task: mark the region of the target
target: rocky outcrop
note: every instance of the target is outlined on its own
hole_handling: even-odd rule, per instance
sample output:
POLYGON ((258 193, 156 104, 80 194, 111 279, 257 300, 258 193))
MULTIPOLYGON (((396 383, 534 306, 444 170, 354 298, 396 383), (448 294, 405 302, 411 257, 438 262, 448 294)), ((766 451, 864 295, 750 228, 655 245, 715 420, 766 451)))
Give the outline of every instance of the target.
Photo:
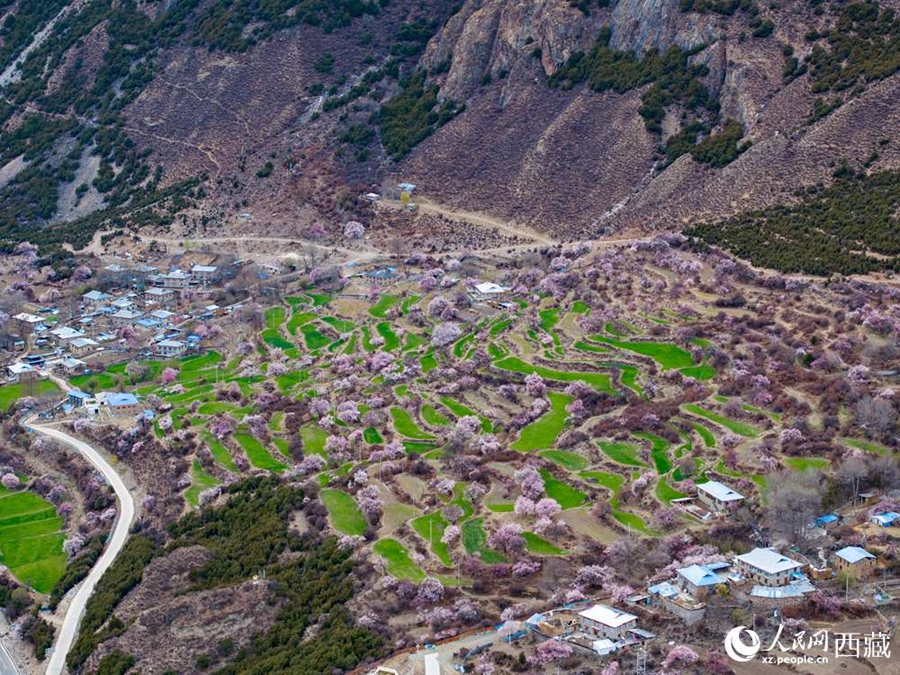
POLYGON ((608 22, 612 30, 610 45, 614 48, 642 54, 651 49, 663 51, 673 44, 688 50, 717 41, 723 34, 723 18, 713 14, 683 13, 680 8, 680 0, 618 0, 608 22))
POLYGON ((449 61, 451 69, 443 79, 443 96, 457 100, 466 100, 476 93, 488 73, 493 77, 516 70, 522 60, 539 58, 545 74, 550 75, 577 50, 586 51, 591 48, 601 27, 607 25, 612 29, 611 47, 640 54, 653 49, 663 51, 673 44, 689 49, 717 42, 724 32, 724 17, 712 14, 682 13, 678 0, 620 0, 611 8, 598 9, 595 5, 587 15, 566 0, 467 0, 430 43, 421 64, 432 71, 440 70, 449 61))

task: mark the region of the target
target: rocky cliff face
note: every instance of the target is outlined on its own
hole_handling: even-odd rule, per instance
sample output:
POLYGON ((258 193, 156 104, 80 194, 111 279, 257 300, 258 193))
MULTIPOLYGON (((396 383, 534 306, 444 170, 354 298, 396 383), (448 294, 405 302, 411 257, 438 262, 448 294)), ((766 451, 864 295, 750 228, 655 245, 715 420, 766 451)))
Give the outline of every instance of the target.
MULTIPOLYGON (((448 72, 434 76, 444 97, 467 102, 468 110, 419 147, 398 170, 438 198, 462 207, 486 210, 561 233, 584 236, 632 226, 676 226, 701 218, 717 218, 751 208, 793 200, 795 191, 828 179, 837 161, 858 162, 876 149, 878 135, 895 138, 895 127, 867 123, 862 101, 845 105, 825 120, 807 123, 815 98, 806 74, 786 84, 782 75, 788 46, 800 60, 813 49, 805 37, 811 28, 824 29, 829 19, 796 0, 773 7, 758 7, 760 18, 771 19, 776 27, 772 36, 754 37, 750 13, 742 10, 730 16, 682 11, 679 0, 621 0, 587 15, 564 0, 469 0, 431 41, 421 63, 432 70, 452 59, 448 72), (610 48, 642 54, 676 45, 694 53, 690 60, 709 69, 702 82, 721 105, 720 120, 738 120, 753 147, 728 167, 712 169, 684 156, 668 166, 659 161, 658 146, 681 128, 679 109, 673 107, 665 117, 662 136, 646 131, 638 114, 641 91, 593 93, 582 84, 569 93, 547 89, 546 79, 576 51, 590 51, 602 26, 611 27, 610 48)), ((865 105, 878 110, 888 105, 895 76, 866 92, 865 105)), ((895 168, 900 162, 893 143, 883 149, 874 168, 895 168)))
POLYGON ((448 61, 452 61, 449 72, 444 81, 444 96, 466 101, 476 91, 483 76, 510 73, 520 65, 523 55, 538 55, 545 75, 550 75, 576 51, 589 51, 601 27, 608 25, 612 30, 611 47, 640 54, 652 49, 663 51, 673 44, 688 50, 717 42, 725 32, 725 19, 717 14, 681 13, 678 0, 621 0, 612 7, 599 9, 594 5, 588 15, 566 0, 466 0, 462 7, 431 42, 422 61, 423 66, 435 70, 448 61))

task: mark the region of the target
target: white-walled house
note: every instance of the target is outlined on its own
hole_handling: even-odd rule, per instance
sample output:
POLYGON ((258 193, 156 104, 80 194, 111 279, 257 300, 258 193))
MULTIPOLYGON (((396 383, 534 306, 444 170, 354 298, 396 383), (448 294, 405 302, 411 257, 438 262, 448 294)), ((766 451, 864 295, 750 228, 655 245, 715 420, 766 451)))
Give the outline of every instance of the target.
POLYGON ((631 614, 606 605, 599 604, 578 613, 580 626, 583 632, 596 638, 602 638, 619 639, 630 630, 636 627, 637 617, 631 614))
POLYGON ((723 484, 717 481, 710 481, 696 485, 698 500, 716 512, 724 512, 733 508, 739 503, 745 499, 743 495, 723 484))
POLYGON ((745 578, 759 585, 772 587, 783 586, 791 582, 795 575, 805 565, 781 554, 773 548, 757 548, 747 553, 735 557, 736 569, 745 578))

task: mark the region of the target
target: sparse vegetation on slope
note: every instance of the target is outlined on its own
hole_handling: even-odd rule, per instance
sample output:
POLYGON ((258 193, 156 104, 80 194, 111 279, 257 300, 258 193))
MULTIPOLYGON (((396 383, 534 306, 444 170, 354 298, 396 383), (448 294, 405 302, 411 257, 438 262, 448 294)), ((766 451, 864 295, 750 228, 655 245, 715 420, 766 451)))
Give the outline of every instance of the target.
POLYGON ((726 248, 758 265, 777 269, 784 272, 800 272, 821 275, 837 273, 862 273, 886 269, 900 269, 900 224, 895 213, 900 201, 900 173, 882 172, 871 175, 858 175, 851 173, 837 178, 830 187, 810 190, 801 203, 794 206, 780 206, 761 211, 753 211, 723 222, 702 224, 690 228, 687 233, 709 243, 726 248))

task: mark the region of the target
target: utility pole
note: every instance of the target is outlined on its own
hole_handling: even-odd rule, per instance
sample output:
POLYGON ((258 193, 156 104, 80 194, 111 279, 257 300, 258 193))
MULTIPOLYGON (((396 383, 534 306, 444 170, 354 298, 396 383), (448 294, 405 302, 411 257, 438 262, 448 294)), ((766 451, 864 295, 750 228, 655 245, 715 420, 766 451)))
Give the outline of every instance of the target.
POLYGON ((647 652, 645 648, 641 647, 637 652, 636 657, 635 675, 646 675, 646 670, 647 652))

